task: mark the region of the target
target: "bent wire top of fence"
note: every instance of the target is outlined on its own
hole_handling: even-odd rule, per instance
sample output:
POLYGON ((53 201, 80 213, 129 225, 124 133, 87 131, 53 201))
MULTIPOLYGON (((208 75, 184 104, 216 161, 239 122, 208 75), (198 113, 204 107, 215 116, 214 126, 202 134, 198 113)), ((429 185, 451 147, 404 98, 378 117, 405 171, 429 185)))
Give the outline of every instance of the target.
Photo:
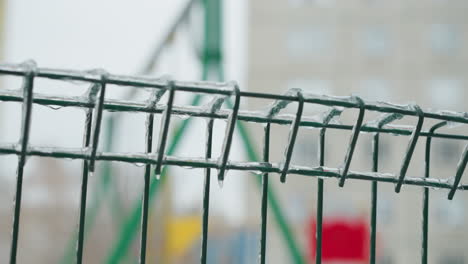
MULTIPOLYGON (((10 65, 2 64, 0 68, 0 74, 24 76, 23 90, 0 90, 0 101, 10 101, 23 102, 23 126, 28 127, 24 122, 29 122, 29 118, 24 118, 34 103, 44 105, 67 107, 96 108, 99 118, 93 123, 96 142, 103 111, 140 112, 156 114, 165 114, 166 118, 163 122, 163 126, 169 125, 169 115, 210 118, 228 120, 228 127, 221 157, 228 157, 235 121, 240 121, 288 125, 292 126, 289 143, 287 149, 293 149, 296 131, 301 127, 327 128, 353 131, 343 168, 328 168, 296 166, 290 164, 291 151, 286 151, 285 161, 281 164, 258 162, 231 162, 224 158, 221 162, 216 159, 185 158, 165 156, 161 153, 119 153, 97 152, 97 142, 91 147, 72 149, 29 146, 23 150, 24 144, 0 144, 0 153, 8 154, 46 156, 61 158, 89 159, 93 164, 95 160, 119 161, 124 162, 187 166, 202 168, 208 168, 296 174, 311 176, 335 177, 400 183, 403 176, 403 183, 429 187, 466 189, 468 185, 456 186, 452 183, 438 179, 431 179, 404 177, 403 172, 399 175, 386 173, 359 173, 346 171, 352 158, 356 139, 361 132, 386 133, 411 136, 406 156, 411 155, 418 136, 468 140, 468 135, 435 133, 431 131, 422 131, 422 120, 431 119, 464 124, 468 123, 468 114, 464 112, 436 111, 423 111, 416 105, 400 105, 381 102, 365 102, 356 96, 342 97, 306 94, 298 90, 292 90, 282 95, 276 94, 239 91, 235 83, 193 82, 182 82, 149 78, 108 74, 103 71, 71 71, 36 68, 28 64, 10 65), (296 116, 279 114, 279 111, 291 102, 301 101, 305 104, 318 104, 333 107, 356 108, 361 109, 355 126, 318 121, 316 116, 308 117, 298 112, 296 116), (33 93, 33 78, 44 78, 81 81, 99 85, 99 88, 90 90, 95 95, 73 96, 52 96, 33 93), (182 91, 225 96, 213 102, 219 107, 197 106, 175 106, 170 99, 169 104, 157 104, 157 102, 166 91, 182 91), (106 84, 150 88, 154 88, 156 96, 148 103, 133 101, 105 99, 104 90, 106 84), (251 97, 277 100, 267 112, 239 110, 239 104, 234 105, 233 109, 220 109, 220 104, 231 96, 236 98, 251 97), (404 116, 416 116, 420 118, 414 129, 389 125, 392 121, 400 119, 404 116), (363 124, 362 118, 364 111, 375 111, 388 113, 377 120, 363 124), (101 88, 100 97, 96 95, 101 88)), ((159 144, 164 144, 168 134, 163 134, 159 144)))
MULTIPOLYGON (((94 171, 96 161, 100 160, 147 164, 146 175, 150 174, 151 165, 155 166, 154 175, 160 175, 163 166, 178 166, 209 169, 218 169, 217 179, 222 183, 227 170, 239 170, 263 173, 265 195, 268 173, 278 173, 281 182, 287 182, 287 175, 319 176, 318 202, 323 203, 323 178, 337 178, 341 187, 350 179, 373 181, 373 195, 377 192, 376 182, 395 183, 395 192, 400 192, 403 185, 415 185, 429 187, 449 189, 448 199, 452 199, 456 191, 468 189, 468 185, 459 184, 468 161, 468 144, 464 150, 457 167, 444 178, 429 177, 428 166, 424 177, 411 177, 406 174, 419 138, 426 137, 426 167, 429 163, 431 137, 444 138, 462 141, 468 140, 468 135, 458 134, 436 133, 436 129, 456 123, 468 124, 468 114, 464 112, 440 111, 426 111, 415 105, 400 105, 383 102, 367 102, 356 96, 339 97, 304 93, 298 89, 291 89, 286 94, 263 93, 242 91, 235 82, 222 83, 208 82, 184 82, 163 78, 152 78, 109 74, 102 70, 78 71, 38 68, 34 62, 30 61, 22 64, 0 64, 0 75, 13 75, 23 78, 22 90, 0 89, 0 102, 22 102, 21 134, 19 143, 0 143, 0 154, 13 154, 19 157, 18 165, 11 262, 16 262, 16 256, 21 200, 23 170, 27 156, 80 159, 84 161, 83 178, 85 188, 88 174, 94 171), (87 110, 84 134, 84 144, 82 148, 45 147, 29 145, 29 138, 33 104, 64 107, 79 107, 87 110), (98 151, 99 137, 104 111, 125 112, 139 112, 148 114, 146 152, 128 153, 98 151), (185 158, 165 155, 171 116, 202 117, 211 120, 207 124, 207 153, 205 158, 191 157, 185 158), (240 121, 260 123, 265 125, 264 159, 241 162, 229 160, 235 126, 240 121), (378 173, 378 137, 380 133, 408 136, 408 145, 397 173, 378 173), (298 166, 291 163, 293 151, 298 132, 301 127, 320 128, 320 164, 316 167, 298 166), (342 166, 334 168, 324 166, 323 158, 325 129, 351 130, 351 137, 342 166), (87 93, 82 96, 62 96, 34 93, 34 78, 42 78, 89 83, 90 87, 87 93), (349 170, 358 139, 361 133, 374 133, 374 165, 372 171, 357 172, 349 170), (283 161, 279 163, 268 162, 270 124, 289 125, 290 130, 283 161), (106 85, 111 85, 152 89, 151 97, 146 102, 129 100, 106 99, 106 85), (200 106, 176 105, 173 100, 179 91, 212 96, 213 100, 207 105, 200 106), (220 156, 216 158, 211 157, 214 120, 226 120, 227 124, 220 156), (251 111, 241 109, 242 99, 249 98, 275 100, 266 111, 251 111), (339 118, 343 110, 349 108, 358 109, 353 126, 330 121, 334 118, 339 118), (155 114, 162 115, 156 152, 152 150, 153 119, 155 114), (303 107, 310 104, 326 106, 330 109, 319 116, 308 116, 303 107), (406 116, 417 117, 414 126, 404 127, 390 124, 406 116), (364 116, 368 111, 383 113, 377 120, 364 123, 364 116), (298 103, 295 115, 279 113, 290 103, 298 103), (423 130, 423 124, 429 119, 440 121, 429 130, 423 130), (229 103, 232 97, 233 103, 231 109, 220 109, 225 102, 229 103), (166 93, 168 98, 164 103, 158 102, 166 93)), ((265 241, 263 221, 266 221, 265 202, 262 198, 262 264, 264 260, 265 241)), ((373 212, 372 224, 371 255, 375 253, 375 217, 373 212)), ((81 231, 78 246, 78 258, 81 263, 83 237, 81 231)), ((318 236, 317 248, 321 246, 321 232, 318 236)), ((146 243, 146 233, 143 229, 142 243, 146 243)), ((374 195, 372 201, 372 211, 377 202, 374 195)), ((205 230, 203 247, 206 254, 205 230)), ((318 263, 321 250, 316 250, 318 263)), ((80 217, 80 230, 84 222, 80 217)), ((322 210, 322 205, 318 204, 317 210, 322 210)), ((316 223, 321 226, 321 216, 316 223)), ((147 221, 147 213, 142 220, 147 221)))

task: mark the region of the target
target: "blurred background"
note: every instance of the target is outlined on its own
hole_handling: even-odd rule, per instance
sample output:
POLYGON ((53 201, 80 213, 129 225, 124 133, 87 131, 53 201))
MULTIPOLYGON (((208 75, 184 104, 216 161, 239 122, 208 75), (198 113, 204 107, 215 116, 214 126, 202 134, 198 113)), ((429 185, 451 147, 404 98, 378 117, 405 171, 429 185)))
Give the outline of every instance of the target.
MULTIPOLYGON (((447 109, 461 112, 466 111, 468 51, 468 3, 464 0, 225 0, 94 1, 24 0, 0 0, 1 32, 0 49, 3 62, 14 63, 34 59, 40 67, 75 69, 103 68, 114 74, 141 74, 158 77, 168 74, 178 80, 236 80, 242 90, 283 94, 288 88, 300 88, 309 93, 332 95, 357 95, 369 101, 387 101, 400 104, 417 103, 424 109, 447 109)), ((25 169, 18 255, 18 263, 74 263, 79 209, 82 161, 29 157, 25 169)), ((84 263, 137 263, 139 252, 141 201, 145 168, 137 164, 97 162, 98 170, 89 180, 84 263)), ((199 261, 204 170, 174 167, 155 186, 151 201, 148 236, 148 263, 195 263, 199 261)), ((213 181, 211 188, 208 263, 257 263, 259 250, 261 190, 258 183, 259 175, 230 171, 222 187, 213 181)), ((270 194, 278 206, 270 206, 268 218, 267 263, 315 263, 316 181, 313 177, 289 176, 286 184, 281 184, 276 175, 272 175, 270 194)), ((350 180, 343 189, 333 180, 325 180, 323 237, 323 263, 368 263, 369 247, 371 182, 350 180)), ((392 184, 380 184, 377 213, 377 263, 420 263, 422 188, 405 186, 400 194, 394 193, 392 184)), ((429 263, 459 264, 468 263, 467 193, 459 191, 454 201, 447 201, 445 190, 431 190, 429 242, 429 263)), ((84 109, 48 107, 34 104, 30 145, 81 148, 85 117, 84 109)), ((99 151, 145 152, 145 114, 105 112, 99 151)), ((4 155, 0 159, 0 264, 9 260, 17 157, 4 155)), ((461 142, 447 139, 433 139, 433 177, 444 179, 452 177, 464 147, 461 142)), ((409 137, 389 135, 381 136, 380 172, 397 173, 402 160, 409 137)), ((186 157, 204 157, 206 120, 192 120, 174 155, 186 157)), ((293 156, 293 165, 318 166, 318 129, 300 129, 293 156)), ((15 143, 20 139, 21 103, 1 102, 0 107, 0 143, 15 143)), ((344 159, 350 131, 330 131, 327 135, 326 167, 338 167, 344 159)), ((39 80, 35 83, 35 92, 53 95, 84 95, 88 87, 80 83, 39 80)), ((371 171, 371 134, 363 134, 359 139, 351 170, 371 171)), ((271 162, 281 162, 289 131, 288 126, 272 125, 271 162)), ((150 92, 109 85, 105 98, 148 100, 150 92)), ((424 144, 419 142, 408 173, 412 177, 424 177, 424 144)), ((241 135, 236 131, 230 160, 249 161, 241 135)), ((260 154, 262 139, 262 124, 245 123, 255 150, 260 154)), ((220 154, 226 122, 215 122, 214 157, 220 154)), ((250 99, 241 102, 241 109, 264 111, 272 101, 250 99)), ((21 89, 21 78, 1 76, 0 89, 21 89)), ((347 109, 336 122, 353 125, 357 115, 357 110, 347 109)), ((304 112, 310 116, 321 115, 327 108, 308 105, 304 112)), ((175 104, 186 105, 191 103, 191 94, 178 93, 175 104)), ((464 127, 448 126, 440 130, 446 133, 467 133, 464 127)), ((416 124, 417 118, 407 118, 395 123, 407 128, 416 124)), ((171 134, 184 118, 175 118, 171 126, 171 134)), ((295 113, 297 105, 291 104, 283 113, 295 113)), ((379 116, 370 112, 364 122, 369 122, 379 116)), ((422 130, 427 130, 433 123, 427 122, 422 130)), ((466 174, 461 184, 468 183, 466 174)))

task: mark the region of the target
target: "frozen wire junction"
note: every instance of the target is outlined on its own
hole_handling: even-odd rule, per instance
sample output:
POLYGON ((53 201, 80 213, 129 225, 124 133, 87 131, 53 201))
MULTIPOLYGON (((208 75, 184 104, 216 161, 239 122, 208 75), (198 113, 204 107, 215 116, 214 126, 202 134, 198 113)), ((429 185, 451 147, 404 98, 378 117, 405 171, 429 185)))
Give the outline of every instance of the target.
MULTIPOLYGON (((177 166, 212 169, 217 169, 217 180, 222 184, 227 170, 238 170, 261 172, 266 186, 268 172, 279 176, 280 181, 287 184, 287 177, 294 175, 320 177, 318 196, 323 195, 323 178, 337 178, 339 186, 344 187, 347 180, 367 180, 373 183, 373 200, 377 192, 377 182, 395 183, 395 191, 399 193, 404 185, 424 186, 427 193, 429 187, 447 189, 448 199, 453 199, 456 191, 466 190, 468 186, 461 184, 461 179, 468 161, 468 144, 464 150, 456 168, 447 172, 442 179, 429 175, 431 138, 444 138, 458 141, 466 145, 468 135, 460 134, 436 133, 439 128, 468 123, 468 113, 444 111, 426 111, 415 105, 399 105, 383 102, 367 102, 356 96, 341 97, 307 94, 298 89, 293 89, 282 95, 241 91, 236 83, 192 82, 183 82, 166 78, 157 79, 133 76, 113 75, 102 70, 78 71, 38 68, 32 61, 21 64, 0 64, 0 74, 22 77, 22 90, 0 90, 0 101, 22 103, 21 141, 0 145, 0 154, 18 155, 17 181, 12 236, 11 263, 15 262, 17 246, 23 175, 23 170, 27 156, 37 156, 83 160, 83 180, 82 193, 86 194, 87 176, 95 170, 95 163, 100 160, 147 164, 146 175, 153 174, 158 178, 164 166, 177 166), (32 109, 35 104, 62 107, 76 107, 85 109, 87 117, 84 127, 84 143, 82 148, 41 147, 28 144, 32 109), (152 133, 154 115, 161 115, 161 131, 157 140, 157 149, 151 149, 152 138, 148 136, 146 152, 128 153, 98 151, 99 139, 104 111, 147 113, 149 122, 142 128, 152 133), (194 157, 188 158, 166 155, 166 147, 169 135, 169 127, 172 116, 201 117, 210 120, 207 124, 207 149, 211 149, 213 120, 227 120, 220 157, 211 157, 211 153, 204 158, 194 157), (264 160, 251 160, 244 162, 235 162, 228 159, 233 141, 233 134, 240 121, 265 124, 264 160), (295 166, 291 161, 298 130, 305 127, 320 128, 320 167, 295 166), (394 173, 378 172, 378 143, 380 133, 389 133, 408 137, 407 149, 394 173), (327 129, 350 130, 351 134, 342 166, 334 168, 323 166, 324 137, 327 129), (34 81, 38 78, 80 82, 89 84, 89 91, 82 96, 56 96, 34 93, 34 81), (374 133, 373 171, 351 172, 350 167, 358 138, 363 133, 374 133), (282 162, 274 163, 268 161, 270 124, 290 126, 288 142, 282 162), (128 100, 106 99, 106 85, 124 86, 151 90, 152 95, 147 102, 128 100), (406 174, 418 141, 426 140, 426 165, 424 177, 416 177, 406 174), (178 91, 214 97, 209 105, 197 106, 174 104, 178 91), (241 109, 241 101, 245 98, 276 100, 267 111, 250 111, 241 109), (329 121, 340 117, 341 112, 348 108, 358 110, 352 126, 329 121), (307 116, 304 107, 310 104, 330 107, 321 117, 307 116), (390 124, 406 116, 416 117, 415 125, 409 128, 390 124), (281 114, 281 110, 291 103, 297 105, 295 115, 281 114), (363 122, 367 112, 381 112, 380 117, 372 122, 363 122), (429 130, 423 130, 423 124, 429 120, 438 121, 429 130), (160 99, 167 95, 168 100, 161 104, 160 99), (232 107, 221 109, 224 103, 232 107), (148 171, 153 166, 154 172, 148 171)), ((375 223, 373 218, 372 225, 371 254, 375 254, 375 223)), ((263 221, 266 201, 262 198, 262 234, 266 232, 263 221)), ((83 236, 80 232, 77 251, 82 251, 83 236)), ((263 234, 261 252, 264 257, 265 243, 263 234)), ((423 249, 427 250, 427 236, 423 241, 423 249)), ((80 215, 80 228, 85 218, 80 215)), ((321 238, 319 233, 317 241, 319 248, 321 238)), ((86 199, 80 209, 85 208, 86 199)), ((143 222, 148 217, 144 213, 143 222)), ((373 208, 377 201, 372 201, 373 208)))

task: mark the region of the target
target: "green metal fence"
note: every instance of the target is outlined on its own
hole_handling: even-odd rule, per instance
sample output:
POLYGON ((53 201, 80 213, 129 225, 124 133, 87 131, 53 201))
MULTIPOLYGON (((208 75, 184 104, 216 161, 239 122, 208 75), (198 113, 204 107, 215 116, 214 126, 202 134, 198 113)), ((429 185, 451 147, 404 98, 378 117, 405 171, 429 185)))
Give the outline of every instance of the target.
MULTIPOLYGON (((0 64, 0 74, 22 78, 22 90, 0 90, 0 102, 17 102, 23 104, 20 141, 12 144, 0 144, 0 154, 18 156, 17 180, 12 231, 10 263, 16 263, 20 222, 23 173, 26 157, 31 156, 76 159, 83 160, 80 212, 77 222, 79 227, 76 242, 76 262, 81 263, 85 238, 85 215, 87 206, 88 176, 95 171, 96 161, 108 161, 145 164, 144 187, 141 206, 136 207, 141 218, 140 262, 145 263, 149 202, 152 189, 151 175, 156 175, 158 185, 164 181, 166 167, 179 166, 205 169, 205 180, 203 208, 201 263, 206 263, 208 235, 211 169, 217 169, 216 179, 222 183, 227 170, 261 172, 262 196, 261 209, 260 263, 265 263, 268 200, 271 206, 277 206, 276 201, 268 198, 269 187, 268 182, 270 177, 278 175, 280 181, 287 184, 287 178, 293 175, 316 177, 318 181, 317 202, 317 226, 316 263, 321 263, 323 194, 325 178, 337 178, 342 188, 348 180, 361 180, 370 182, 372 193, 370 203, 371 212, 370 263, 375 263, 378 182, 395 184, 395 192, 399 193, 404 185, 416 185, 424 188, 424 201, 422 211, 422 263, 427 263, 429 187, 447 189, 447 199, 453 199, 457 190, 466 190, 468 185, 459 184, 468 161, 468 144, 464 150, 457 167, 448 172, 445 180, 430 176, 431 138, 444 138, 466 143, 468 135, 458 134, 436 133, 437 129, 456 123, 468 124, 467 113, 443 111, 423 111, 418 105, 400 105, 376 102, 367 102, 355 96, 341 97, 307 94, 298 89, 293 89, 282 95, 278 94, 242 91, 235 82, 182 82, 163 78, 157 79, 133 76, 114 75, 101 70, 77 71, 38 68, 32 61, 21 64, 0 64), (29 144, 32 108, 35 104, 62 107, 78 107, 86 110, 86 120, 84 126, 84 145, 80 148, 42 147, 29 144), (146 151, 139 153, 122 153, 111 151, 98 151, 104 111, 145 113, 147 117, 146 130, 146 151), (169 128, 172 116, 183 116, 191 118, 203 117, 209 120, 206 127, 206 146, 204 158, 191 157, 183 158, 172 155, 174 146, 169 139, 169 128), (379 172, 379 137, 381 133, 405 136, 409 141, 398 172, 394 174, 379 172), (297 166, 291 162, 298 131, 307 127, 320 129, 319 140, 319 167, 297 166), (86 95, 77 97, 44 95, 34 92, 34 82, 40 78, 87 83, 90 89, 86 95), (325 167, 324 153, 326 149, 325 136, 328 129, 352 131, 342 167, 325 167), (349 170, 358 139, 362 133, 373 133, 373 171, 356 172, 349 170), (290 126, 290 131, 283 161, 279 163, 269 162, 271 124, 290 126), (138 89, 151 89, 151 96, 147 102, 128 100, 106 99, 106 90, 108 85, 131 87, 138 89), (419 138, 426 138, 424 177, 411 177, 406 175, 419 138), (263 158, 256 157, 243 122, 259 123, 264 125, 263 158), (229 158, 236 126, 244 138, 244 142, 249 154, 246 162, 232 162, 229 158), (220 157, 212 157, 213 124, 217 120, 226 120, 227 124, 220 157), (241 101, 248 98, 257 98, 274 100, 266 112, 241 110, 241 101), (344 109, 358 109, 354 125, 337 124, 329 121, 341 115, 344 109), (303 112, 305 105, 321 105, 329 108, 320 122, 303 112), (179 92, 192 93, 195 99, 195 106, 173 104, 179 92), (417 123, 409 129, 391 125, 391 123, 406 116, 417 117, 417 123), (154 121, 154 115, 162 115, 156 151, 152 149, 154 121), (298 105, 294 116, 281 114, 281 110, 292 103, 298 105), (364 123, 364 115, 369 112, 383 113, 380 117, 372 122, 364 123), (198 106, 201 95, 214 98, 208 105, 198 106), (428 121, 437 123, 428 130, 423 130, 423 124, 428 121), (167 96, 167 101, 160 103, 162 96, 167 96), (231 106, 222 110, 223 103, 231 106)), ((176 131, 176 136, 180 137, 185 125, 176 131)), ((297 262, 303 261, 299 252, 297 262)), ((129 237, 123 242, 128 243, 133 239, 129 237)))

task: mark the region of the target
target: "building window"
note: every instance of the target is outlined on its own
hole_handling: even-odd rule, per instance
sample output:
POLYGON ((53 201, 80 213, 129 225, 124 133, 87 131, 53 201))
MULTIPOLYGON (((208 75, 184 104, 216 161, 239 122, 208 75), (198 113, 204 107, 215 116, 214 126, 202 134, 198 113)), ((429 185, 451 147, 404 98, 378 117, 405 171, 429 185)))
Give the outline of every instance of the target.
POLYGON ((378 56, 385 56, 389 54, 389 33, 384 27, 380 26, 370 26, 363 30, 361 39, 363 51, 367 56, 377 57, 378 56))
POLYGON ((331 52, 332 48, 332 37, 330 31, 323 28, 305 28, 301 29, 295 29, 289 32, 286 39, 286 45, 288 54, 291 58, 296 59, 307 59, 313 57, 329 56, 331 52))
POLYGON ((429 39, 432 50, 434 54, 439 55, 452 55, 456 52, 459 47, 459 36, 458 31, 455 26, 456 25, 450 24, 433 24, 430 28, 430 33, 429 39))
POLYGON ((291 6, 295 7, 299 7, 305 4, 308 4, 312 2, 311 0, 290 0, 288 1, 291 6))
POLYGON ((442 141, 437 141, 435 145, 434 146, 435 153, 433 154, 436 154, 436 159, 440 166, 455 165, 453 164, 457 162, 461 155, 461 152, 460 147, 458 143, 450 140, 446 140, 442 141))
POLYGON ((317 138, 312 138, 309 136, 303 136, 299 135, 293 153, 292 162, 296 165, 313 167, 312 166, 318 165, 318 147, 317 138))
POLYGON ((378 263, 385 264, 392 264, 394 263, 393 258, 391 255, 384 255, 380 257, 379 258, 378 263))
MULTIPOLYGON (((330 80, 312 79, 294 79, 287 82, 287 89, 296 88, 300 89, 306 93, 318 95, 333 95, 332 83, 330 80)), ((316 104, 307 104, 304 106, 306 111, 325 111, 329 108, 322 105, 316 104)))
POLYGON ((383 0, 362 0, 362 4, 363 3, 370 6, 382 4, 383 0))
POLYGON ((335 3, 335 0, 288 0, 289 4, 293 7, 300 7, 304 5, 305 4, 314 4, 321 7, 333 7, 335 3))
MULTIPOLYGON (((379 159, 380 169, 385 168, 390 161, 391 160, 392 148, 393 146, 387 136, 381 135, 379 139, 379 151, 378 155, 379 159)), ((361 139, 363 139, 363 147, 365 147, 364 153, 366 158, 369 162, 370 165, 373 157, 373 149, 374 151, 373 144, 373 137, 366 137, 361 139)), ((375 125, 374 120, 373 120, 366 124, 369 124, 373 126, 375 125)))
POLYGON ((379 197, 377 205, 377 219, 379 223, 380 224, 385 225, 389 225, 393 224, 395 218, 394 201, 385 196, 386 197, 379 197))
POLYGON ((434 211, 438 224, 447 227, 445 228, 450 228, 454 229, 459 228, 464 224, 465 218, 464 214, 465 214, 463 205, 460 199, 451 201, 446 200, 441 197, 437 197, 435 203, 436 206, 434 211))
POLYGON ((465 260, 465 259, 462 255, 450 254, 446 254, 448 255, 441 256, 439 259, 438 263, 443 264, 462 264, 466 263, 465 260))
POLYGON ((368 100, 378 101, 391 100, 391 94, 389 84, 387 80, 377 78, 374 78, 370 79, 362 80, 360 84, 360 88, 358 94, 360 96, 368 100))
POLYGON ((430 81, 429 86, 429 93, 431 97, 431 102, 435 107, 440 108, 450 109, 461 105, 461 99, 463 99, 463 89, 461 81, 456 79, 436 79, 430 81))
POLYGON ((295 88, 299 88, 308 93, 326 95, 331 95, 332 90, 332 86, 330 81, 328 80, 314 79, 295 79, 288 81, 287 86, 288 89, 295 88))

